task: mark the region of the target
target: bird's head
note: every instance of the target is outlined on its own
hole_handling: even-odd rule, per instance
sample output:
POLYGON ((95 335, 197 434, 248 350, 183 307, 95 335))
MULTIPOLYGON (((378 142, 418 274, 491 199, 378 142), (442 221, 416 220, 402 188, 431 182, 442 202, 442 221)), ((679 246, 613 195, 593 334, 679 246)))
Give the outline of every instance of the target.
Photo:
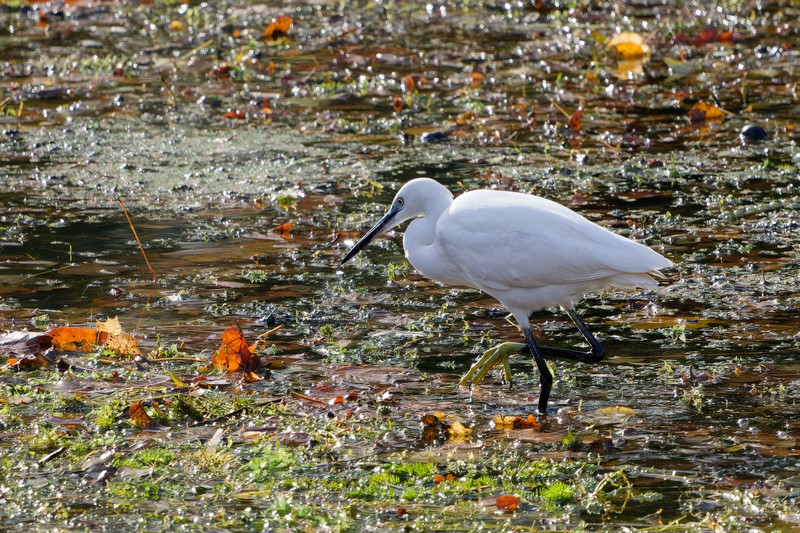
POLYGON ((342 260, 342 264, 350 259, 377 237, 386 233, 398 225, 410 219, 427 216, 430 206, 435 202, 441 204, 443 200, 449 203, 453 197, 447 188, 436 181, 428 178, 417 178, 406 183, 396 194, 388 211, 380 221, 363 237, 358 241, 342 260))

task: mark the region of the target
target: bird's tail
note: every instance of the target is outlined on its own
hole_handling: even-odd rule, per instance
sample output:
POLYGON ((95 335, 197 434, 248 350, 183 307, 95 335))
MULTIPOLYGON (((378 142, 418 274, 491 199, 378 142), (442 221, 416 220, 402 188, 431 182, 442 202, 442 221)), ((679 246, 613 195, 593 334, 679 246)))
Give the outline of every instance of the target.
MULTIPOLYGON (((654 289, 658 287, 659 283, 650 273, 625 273, 614 276, 610 281, 613 286, 622 289, 632 289, 637 288, 654 289)), ((653 272, 663 278, 659 273, 653 272)))

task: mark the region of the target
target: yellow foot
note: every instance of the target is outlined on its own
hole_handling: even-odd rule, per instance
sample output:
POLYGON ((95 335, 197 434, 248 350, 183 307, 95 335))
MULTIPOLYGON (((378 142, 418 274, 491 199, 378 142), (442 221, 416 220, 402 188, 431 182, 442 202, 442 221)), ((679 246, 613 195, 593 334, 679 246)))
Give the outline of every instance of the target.
POLYGON ((511 371, 508 359, 510 355, 521 352, 527 345, 523 343, 505 342, 487 350, 482 356, 469 370, 460 380, 459 386, 470 387, 477 385, 483 380, 490 370, 497 366, 502 365, 504 376, 504 380, 507 384, 511 384, 511 371))

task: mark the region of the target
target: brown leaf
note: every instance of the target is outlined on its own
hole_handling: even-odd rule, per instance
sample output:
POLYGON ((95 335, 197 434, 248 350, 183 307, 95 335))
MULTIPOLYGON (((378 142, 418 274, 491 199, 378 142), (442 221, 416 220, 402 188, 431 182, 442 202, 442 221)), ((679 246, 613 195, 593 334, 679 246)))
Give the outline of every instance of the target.
POLYGON ((569 119, 567 123, 567 127, 574 132, 580 132, 581 128, 581 120, 584 109, 583 110, 583 105, 580 105, 578 109, 569 119))
POLYGON ((153 420, 147 413, 141 401, 137 401, 130 406, 129 411, 129 415, 131 420, 136 427, 143 428, 149 427, 153 424, 153 420))
POLYGON ((255 370, 257 361, 250 349, 239 326, 231 326, 222 333, 222 344, 219 350, 215 354, 212 360, 212 367, 219 369, 226 369, 231 373, 243 370, 250 371, 255 370))
POLYGON ((130 333, 120 333, 122 334, 110 336, 104 346, 105 349, 111 350, 120 356, 134 357, 142 355, 137 341, 130 333))

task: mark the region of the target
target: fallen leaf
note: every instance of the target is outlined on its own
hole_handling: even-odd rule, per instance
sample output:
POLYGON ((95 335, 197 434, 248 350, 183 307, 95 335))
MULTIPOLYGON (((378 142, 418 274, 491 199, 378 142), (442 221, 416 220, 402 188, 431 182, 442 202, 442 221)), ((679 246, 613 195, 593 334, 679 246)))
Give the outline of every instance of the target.
POLYGON ((502 510, 515 510, 521 502, 520 498, 512 495, 502 495, 497 498, 496 503, 497 509, 502 510))
POLYGON ((117 317, 106 319, 106 322, 96 321, 96 327, 97 331, 109 333, 107 334, 111 335, 119 335, 123 333, 122 327, 117 317))
POLYGON ((473 434, 472 429, 456 420, 450 426, 446 431, 446 434, 449 442, 466 442, 470 440, 473 434))
POLYGON ((132 422, 136 427, 142 428, 146 428, 151 426, 153 422, 152 418, 147 413, 141 401, 137 401, 130 406, 129 411, 129 415, 132 422))
POLYGON ((266 28, 262 34, 262 40, 275 40, 279 38, 287 36, 288 32, 292 25, 292 18, 287 16, 282 16, 274 19, 272 23, 266 28))
POLYGON ((274 231, 279 234, 280 234, 282 238, 286 239, 291 238, 291 234, 289 230, 292 228, 292 223, 285 223, 276 227, 274 231))
POLYGON ((650 49, 642 35, 634 32, 623 32, 610 39, 606 45, 607 50, 614 53, 617 60, 640 59, 647 57, 650 53, 650 49))
POLYGON ((708 25, 702 30, 700 34, 696 36, 691 39, 691 44, 695 46, 703 46, 710 43, 716 42, 718 37, 718 30, 712 25, 708 25))
POLYGON ((584 109, 583 104, 582 102, 577 110, 569 119, 567 123, 567 127, 574 132, 580 132, 581 128, 581 120, 584 109))
POLYGON ((471 428, 456 420, 451 423, 444 422, 446 415, 443 413, 430 413, 422 416, 423 428, 423 442, 428 445, 436 444, 440 444, 444 442, 457 443, 464 443, 470 440, 473 432, 471 428))
POLYGON ((17 368, 29 368, 40 365, 44 363, 47 367, 48 363, 39 356, 35 354, 21 354, 20 357, 9 357, 2 369, 17 368))
POLYGON ((190 387, 189 386, 189 384, 179 378, 170 371, 166 370, 167 373, 173 381, 176 386, 180 388, 190 387))
POLYGON ((230 66, 225 64, 221 64, 223 65, 216 66, 209 74, 211 78, 219 80, 228 79, 231 77, 230 72, 230 66))
POLYGON ((249 347, 239 326, 231 326, 222 333, 222 344, 220 348, 214 355, 212 362, 213 367, 219 369, 226 369, 230 373, 236 372, 241 370, 252 371, 256 369, 256 360, 249 347))
POLYGON ((265 379, 254 372, 250 371, 243 371, 243 381, 246 383, 256 383, 265 379))
POLYGON ((244 112, 237 110, 233 110, 235 111, 230 111, 226 112, 223 116, 223 118, 228 119, 242 119, 246 118, 246 116, 244 112))
POLYGON ((120 333, 122 334, 110 336, 104 346, 104 348, 112 351, 120 356, 136 357, 142 355, 138 345, 138 341, 129 333, 120 333))
POLYGON ((403 103, 402 98, 398 97, 400 96, 395 96, 393 99, 392 103, 394 111, 399 114, 402 111, 403 107, 403 103))
POLYGON ((419 75, 409 75, 402 78, 403 88, 404 92, 408 93, 412 93, 420 89, 425 85, 426 79, 419 75))
POLYGON ((506 430, 515 429, 532 429, 533 431, 537 431, 541 429, 541 425, 536 420, 532 414, 529 414, 527 418, 523 418, 518 416, 509 416, 499 415, 495 416, 493 422, 496 429, 502 429, 506 430))
POLYGON ((725 116, 725 112, 720 108, 712 104, 710 104, 704 101, 698 101, 689 112, 690 121, 693 123, 710 122, 718 122, 723 120, 725 116))
POLYGON ((59 351, 75 351, 90 352, 94 350, 94 346, 103 345, 108 337, 108 333, 99 331, 93 328, 63 327, 57 327, 50 330, 40 338, 40 344, 43 349, 52 348, 59 351))

